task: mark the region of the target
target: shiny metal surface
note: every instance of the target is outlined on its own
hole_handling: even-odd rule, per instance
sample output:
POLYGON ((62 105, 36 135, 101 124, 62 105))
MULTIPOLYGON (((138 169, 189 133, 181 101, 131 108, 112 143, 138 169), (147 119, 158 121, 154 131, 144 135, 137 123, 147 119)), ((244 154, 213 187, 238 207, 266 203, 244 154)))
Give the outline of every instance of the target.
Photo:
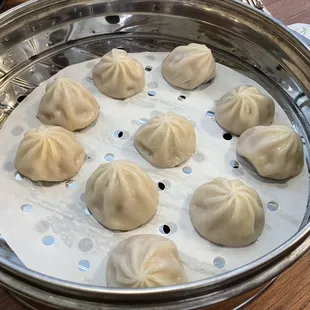
POLYGON ((261 10, 265 13, 266 13, 270 14, 269 13, 266 7, 264 6, 263 1, 259 0, 241 0, 241 2, 242 2, 256 8, 261 10))
MULTIPOLYGON (((2 14, 0 18, 0 122, 4 122, 9 115, 35 87, 66 66, 98 57, 114 47, 121 47, 131 52, 148 51, 169 51, 177 45, 194 41, 206 44, 212 48, 217 61, 239 71, 257 81, 275 97, 290 118, 298 132, 304 137, 306 153, 309 159, 309 150, 310 127, 307 119, 310 115, 308 103, 310 92, 310 50, 306 43, 302 42, 281 23, 258 10, 242 3, 229 0, 155 0, 32 0, 15 9, 2 14)), ((14 292, 48 304, 69 309, 114 309, 124 308, 155 309, 163 307, 170 309, 193 309, 217 303, 248 291, 272 279, 293 263, 310 248, 309 207, 300 232, 271 253, 248 265, 228 273, 201 281, 171 287, 148 289, 112 289, 72 283, 53 278, 34 272, 15 262, 2 256, 0 260, 0 282, 14 292)), ((260 7, 259 1, 246 1, 253 6, 260 7)))

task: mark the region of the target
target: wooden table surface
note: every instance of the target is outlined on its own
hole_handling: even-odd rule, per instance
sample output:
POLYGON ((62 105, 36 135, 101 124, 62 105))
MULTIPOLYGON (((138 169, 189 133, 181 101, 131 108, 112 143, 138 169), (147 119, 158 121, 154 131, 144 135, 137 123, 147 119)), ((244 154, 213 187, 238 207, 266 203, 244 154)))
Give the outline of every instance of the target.
MULTIPOLYGON (((278 280, 273 284, 271 288, 261 296, 255 300, 250 305, 246 307, 246 310, 310 310, 310 252, 302 258, 302 259, 280 276, 278 280)), ((282 20, 287 24, 299 23, 306 23, 310 24, 310 0, 262 0, 272 15, 282 20)), ((12 299, 6 292, 0 289, 0 310, 24 310, 25 308, 12 299)), ((7 9, 13 6, 24 2, 24 0, 9 0, 3 9, 7 9)))

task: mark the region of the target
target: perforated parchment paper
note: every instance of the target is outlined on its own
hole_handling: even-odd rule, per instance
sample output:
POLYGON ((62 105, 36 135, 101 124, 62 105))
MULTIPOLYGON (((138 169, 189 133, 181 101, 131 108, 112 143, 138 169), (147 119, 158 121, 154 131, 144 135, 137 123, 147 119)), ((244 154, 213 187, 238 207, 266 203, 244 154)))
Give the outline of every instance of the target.
MULTIPOLYGON (((98 100, 101 110, 97 122, 81 132, 76 133, 79 140, 85 147, 87 155, 86 161, 79 173, 71 181, 54 185, 43 183, 34 183, 17 175, 13 164, 17 148, 26 130, 41 125, 36 116, 38 106, 45 89, 46 82, 33 91, 12 114, 0 131, 0 146, 2 155, 0 159, 0 189, 0 231, 8 243, 27 267, 45 274, 67 280, 98 285, 105 285, 105 271, 108 252, 122 240, 130 236, 143 233, 162 234, 176 243, 190 280, 201 279, 228 271, 248 263, 266 254, 290 238, 298 229, 305 213, 308 193, 308 176, 306 166, 299 176, 285 183, 266 182, 254 176, 241 165, 237 168, 231 167, 231 161, 237 161, 236 152, 237 137, 227 141, 223 137, 224 132, 208 111, 213 111, 217 100, 227 91, 242 84, 250 84, 264 90, 255 82, 224 66, 217 64, 217 76, 213 83, 200 86, 196 90, 188 92, 176 89, 167 84, 160 74, 160 65, 166 53, 138 53, 130 55, 146 66, 150 66, 151 71, 146 71, 146 87, 140 94, 123 101, 111 99, 99 92, 94 85, 91 78, 91 72, 98 59, 71 66, 61 71, 56 75, 70 77, 82 83, 98 100), (189 203, 194 190, 202 184, 220 176, 231 179, 238 178, 258 192, 263 202, 266 215, 266 224, 263 232, 256 243, 243 248, 227 248, 215 245, 202 238, 195 232, 189 217, 189 203), (113 232, 103 227, 87 212, 84 192, 87 179, 100 164, 107 162, 113 158, 133 161, 145 170, 156 183, 161 182, 165 185, 165 190, 161 191, 157 213, 148 224, 130 232, 113 232), (135 149, 133 142, 134 135, 139 126, 152 116, 156 115, 158 111, 173 111, 190 119, 196 130, 197 140, 197 150, 191 159, 179 167, 171 169, 156 169, 143 159, 135 149), (161 227, 165 224, 170 228, 170 234, 164 234, 161 227), (267 208, 269 201, 277 202, 267 208), (122 138, 118 137, 119 130, 123 132, 122 138)), ((286 116, 277 103, 274 123, 291 125, 286 116)))

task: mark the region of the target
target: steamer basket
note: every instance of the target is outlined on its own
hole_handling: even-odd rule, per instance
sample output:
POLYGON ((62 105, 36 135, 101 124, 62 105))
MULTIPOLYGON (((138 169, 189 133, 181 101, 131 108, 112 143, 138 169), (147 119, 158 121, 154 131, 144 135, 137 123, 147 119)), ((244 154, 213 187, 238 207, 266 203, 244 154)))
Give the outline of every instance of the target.
MULTIPOLYGON (((307 158, 309 158, 309 148, 310 128, 307 118, 310 114, 308 105, 310 92, 310 48, 278 21, 256 9, 238 2, 227 0, 160 0, 156 1, 142 0, 32 0, 0 16, 0 121, 2 125, 10 114, 35 87, 66 66, 96 58, 114 47, 121 47, 130 52, 153 51, 169 51, 178 45, 195 42, 207 44, 213 51, 217 61, 240 72, 261 84, 281 105, 296 129, 304 138, 307 158)), ((194 309, 208 306, 223 309, 231 308, 260 293, 270 285, 270 281, 291 265, 310 248, 310 225, 309 218, 310 208, 308 208, 298 233, 285 243, 267 255, 247 265, 227 273, 200 281, 169 287, 149 289, 112 289, 68 282, 46 276, 25 268, 6 243, 4 239, 0 240, 0 283, 12 292, 20 301, 42 310, 45 304, 54 309, 118 309, 122 308, 147 309, 158 309, 162 307, 169 309, 194 309)), ((258 7, 262 8, 260 1, 249 1, 258 7)))

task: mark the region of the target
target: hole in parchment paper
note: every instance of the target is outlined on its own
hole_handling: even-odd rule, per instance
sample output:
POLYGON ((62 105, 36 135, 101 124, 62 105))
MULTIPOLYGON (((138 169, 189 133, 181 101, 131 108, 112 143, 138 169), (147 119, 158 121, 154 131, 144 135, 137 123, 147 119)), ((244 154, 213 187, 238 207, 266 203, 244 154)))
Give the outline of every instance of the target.
POLYGON ((118 138, 122 138, 124 133, 122 133, 124 132, 120 130, 116 130, 114 133, 114 136, 118 138))
POLYGON ((93 241, 91 239, 87 238, 84 238, 80 240, 78 244, 78 247, 80 251, 86 253, 84 252, 89 252, 93 247, 93 241))
POLYGON ((212 79, 211 79, 204 83, 203 84, 209 85, 213 83, 214 82, 214 78, 212 79))
POLYGON ((178 100, 182 101, 186 100, 186 96, 182 95, 180 95, 179 97, 178 95, 178 100))
POLYGON ((65 182, 65 186, 68 188, 73 188, 77 185, 76 184, 74 180, 69 180, 65 182))
POLYGON ((23 127, 19 126, 16 126, 16 127, 12 129, 12 133, 14 136, 18 136, 23 133, 24 130, 23 127))
POLYGON ((182 172, 183 170, 183 173, 188 175, 191 174, 192 170, 191 167, 185 166, 187 167, 183 167, 182 172))
POLYGON ((225 259, 222 257, 215 257, 213 260, 213 264, 216 268, 220 269, 224 268, 224 267, 226 263, 225 259))
MULTIPOLYGON (((19 173, 17 172, 15 170, 15 167, 13 162, 6 162, 5 164, 4 162, 3 168, 5 171, 13 173, 15 171, 15 173, 19 173)), ((15 179, 15 175, 14 173, 14 177, 15 179)), ((18 180, 20 180, 19 178, 18 180)))
POLYGON ((24 204, 26 205, 22 205, 21 208, 22 212, 26 213, 30 213, 32 210, 32 206, 28 204, 24 204))
POLYGON ((89 208, 85 208, 84 213, 86 216, 90 216, 91 214, 88 209, 89 208))
POLYGON ((160 182, 158 182, 158 187, 161 191, 165 190, 166 187, 164 183, 160 182))
POLYGON ((50 246, 53 245, 55 240, 54 241, 54 237, 50 236, 46 236, 42 239, 42 243, 46 246, 50 246))
POLYGON ((170 231, 170 227, 166 224, 165 224, 161 226, 160 225, 159 231, 163 234, 169 234, 171 230, 170 231))
POLYGON ((223 136, 224 139, 227 140, 231 140, 232 139, 232 135, 229 133, 224 133, 223 136))
POLYGON ((205 114, 206 116, 210 118, 214 118, 215 114, 213 111, 207 111, 205 114))
POLYGON ((117 138, 124 140, 129 138, 130 137, 130 133, 126 131, 118 130, 117 129, 114 133, 114 136, 117 138))
POLYGON ((153 7, 153 11, 160 11, 161 9, 161 8, 160 4, 155 4, 153 7))
POLYGON ((267 206, 268 210, 272 211, 273 212, 277 211, 279 209, 279 205, 278 203, 274 201, 271 201, 267 203, 267 206))
POLYGON ((35 230, 40 233, 45 233, 49 230, 50 226, 49 222, 46 220, 42 220, 38 222, 35 226, 35 230))
POLYGON ((78 264, 78 270, 82 272, 85 272, 89 270, 90 269, 90 265, 89 261, 85 260, 81 260, 78 264))
POLYGON ((106 16, 105 18, 108 23, 113 24, 118 24, 120 21, 120 17, 117 15, 112 15, 110 16, 106 16))
POLYGON ((146 124, 148 120, 145 118, 141 118, 139 121, 140 126, 141 125, 146 124))
POLYGON ((82 193, 80 196, 80 200, 85 203, 86 201, 85 193, 82 193))
POLYGON ((110 153, 107 153, 104 157, 105 160, 108 161, 112 161, 114 158, 114 154, 110 153))
POLYGON ((193 160, 196 160, 194 161, 201 163, 199 162, 203 162, 205 158, 204 154, 198 152, 196 153, 192 156, 193 160))
POLYGON ((145 69, 145 71, 149 72, 152 71, 152 66, 146 66, 145 69))
POLYGON ((157 183, 158 185, 159 192, 160 191, 167 190, 171 188, 171 184, 169 180, 165 179, 162 179, 161 181, 157 183))
POLYGON ((17 103, 20 103, 28 96, 24 95, 20 95, 16 100, 17 103))
POLYGON ((90 155, 86 153, 85 155, 85 159, 83 160, 87 161, 91 161, 92 159, 90 155))
POLYGON ((153 89, 158 88, 158 83, 156 81, 152 81, 148 83, 147 86, 149 88, 153 89))
POLYGON ((124 48, 126 47, 118 46, 117 49, 123 50, 129 53, 130 52, 129 49, 124 48))
POLYGON ((20 181, 24 178, 17 170, 14 174, 14 178, 18 181, 20 181))
POLYGON ((239 162, 235 160, 231 160, 230 162, 230 166, 235 169, 239 168, 239 162))
POLYGON ((154 90, 150 90, 149 92, 148 90, 148 95, 151 96, 151 97, 156 95, 156 92, 154 90))
POLYGON ((123 136, 123 132, 121 130, 117 130, 114 132, 114 136, 118 138, 121 138, 123 136))

